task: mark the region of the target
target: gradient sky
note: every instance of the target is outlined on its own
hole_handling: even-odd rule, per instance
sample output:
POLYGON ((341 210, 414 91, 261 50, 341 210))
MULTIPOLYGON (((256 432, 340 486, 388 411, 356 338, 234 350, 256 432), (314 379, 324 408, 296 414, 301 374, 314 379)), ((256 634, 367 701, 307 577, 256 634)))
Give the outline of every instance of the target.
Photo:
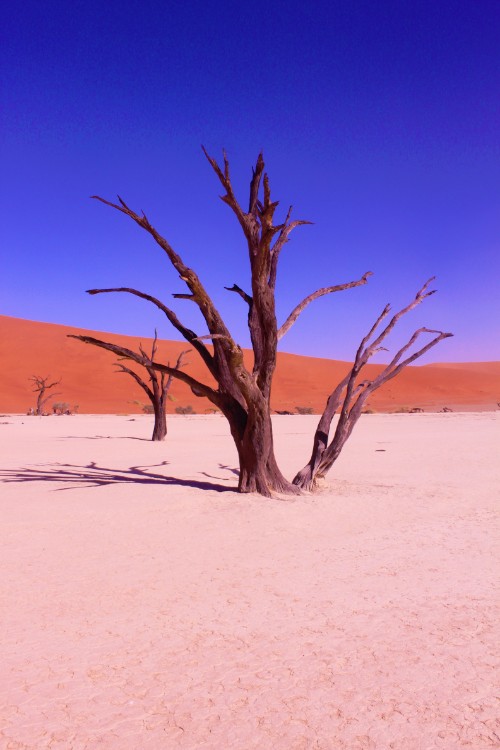
POLYGON ((217 158, 227 149, 237 194, 245 205, 252 164, 262 148, 274 195, 283 213, 293 203, 295 217, 309 219, 315 225, 297 229, 283 253, 277 292, 280 323, 300 299, 316 288, 357 278, 368 269, 375 274, 366 287, 323 298, 310 307, 280 344, 284 351, 342 359, 352 359, 357 343, 385 303, 405 304, 429 276, 436 275, 438 292, 406 320, 393 344, 422 324, 456 333, 421 361, 500 360, 500 186, 500 3, 496 0, 345 0, 325 2, 175 2, 55 1, 47 2, 9 2, 2 14, 1 64, 2 68, 1 227, 0 314, 149 337, 156 325, 161 338, 177 338, 176 333, 151 305, 126 295, 87 296, 85 288, 130 285, 161 297, 189 325, 205 333, 193 304, 169 296, 186 289, 153 241, 124 216, 88 198, 94 193, 113 199, 118 192, 133 208, 141 210, 201 277, 240 343, 247 346, 244 304, 222 287, 235 283, 249 289, 246 250, 237 222, 218 196, 222 189, 199 148, 202 143, 217 158))

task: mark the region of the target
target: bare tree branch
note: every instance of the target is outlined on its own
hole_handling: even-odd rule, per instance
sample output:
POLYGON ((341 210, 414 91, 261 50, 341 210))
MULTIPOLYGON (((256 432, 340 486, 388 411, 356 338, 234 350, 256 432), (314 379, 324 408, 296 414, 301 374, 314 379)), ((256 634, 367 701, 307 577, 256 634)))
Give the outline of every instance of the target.
MULTIPOLYGON (((192 341, 213 340, 219 340, 228 338, 221 334, 207 334, 198 337, 192 341)), ((241 351, 241 348, 236 343, 235 348, 236 349, 241 351)))
MULTIPOLYGON (((436 290, 427 291, 429 286, 435 279, 435 276, 428 279, 417 293, 414 299, 406 306, 397 312, 391 319, 386 327, 375 340, 371 346, 375 348, 381 344, 394 328, 399 320, 405 315, 412 310, 426 299, 436 293, 436 290)), ((385 308, 390 311, 390 305, 385 308)))
POLYGON ((127 348, 88 336, 71 334, 67 336, 107 350, 121 357, 132 360, 145 367, 149 367, 172 376, 180 380, 190 387, 192 391, 198 395, 206 396, 210 400, 218 406, 220 402, 220 395, 210 387, 190 376, 181 370, 165 365, 156 362, 152 362, 149 357, 143 355, 139 355, 135 352, 127 348))
POLYGON ((214 375, 214 363, 213 356, 204 345, 197 341, 197 334, 182 324, 175 313, 158 299, 148 294, 139 291, 133 288, 121 287, 119 288, 97 289, 86 290, 88 294, 93 295, 104 293, 119 292, 129 293, 130 294, 146 300, 153 304, 164 313, 170 322, 182 335, 189 343, 193 343, 193 345, 202 358, 212 375, 214 375))
POLYGON ((118 372, 125 373, 132 377, 145 392, 149 399, 153 402, 154 398, 154 394, 147 384, 136 372, 120 363, 116 363, 116 367, 119 368, 118 372))
POLYGON ((292 209, 292 206, 290 206, 284 223, 272 228, 273 234, 280 233, 270 251, 271 256, 270 258, 269 287, 274 291, 276 284, 278 263, 280 254, 284 246, 289 240, 289 236, 293 230, 299 226, 306 225, 310 225, 314 223, 306 220, 300 220, 290 221, 292 209))
MULTIPOLYGON (((93 197, 127 215, 148 232, 165 252, 182 280, 186 283, 206 323, 209 332, 222 338, 214 340, 214 354, 212 359, 203 351, 204 347, 200 342, 195 341, 192 335, 184 336, 197 350, 204 360, 210 372, 219 384, 220 393, 226 393, 238 403, 238 408, 234 407, 236 411, 243 408, 249 393, 250 374, 245 368, 242 356, 235 356, 237 346, 222 318, 195 272, 186 266, 181 258, 149 222, 144 213, 140 216, 130 209, 120 197, 119 205, 95 196, 93 197)), ((219 173, 230 187, 229 164, 225 155, 225 173, 219 173)), ((247 223, 249 225, 254 221, 249 219, 247 223)), ((149 297, 139 294, 146 299, 149 297)), ((158 302, 150 298, 153 303, 158 302)))
MULTIPOLYGON (((160 372, 163 392, 163 396, 167 394, 172 384, 174 376, 170 373, 166 382, 164 382, 165 372, 160 372)), ((184 361, 184 357, 192 350, 185 350, 181 351, 177 359, 174 369, 179 370, 188 363, 184 361)), ((171 366, 168 362, 166 366, 171 366)))
POLYGON ((37 376, 33 376, 28 379, 33 381, 33 392, 38 392, 42 390, 47 390, 60 384, 63 381, 60 379, 51 383, 47 383, 50 377, 50 376, 45 377, 37 376))
POLYGON ((228 291, 237 293, 250 307, 253 301, 252 297, 237 285, 234 283, 232 287, 223 287, 228 291))
MULTIPOLYGON (((255 169, 252 170, 253 174, 250 186, 249 208, 248 213, 256 216, 258 207, 258 197, 264 166, 264 161, 262 152, 259 153, 255 169)), ((265 179, 265 202, 269 202, 270 197, 269 184, 266 174, 265 179)), ((225 155, 225 163, 227 159, 225 155)))
POLYGON ((186 283, 204 318, 210 333, 220 333, 230 338, 230 333, 219 313, 196 273, 185 265, 181 257, 176 253, 168 242, 151 224, 143 212, 139 215, 129 208, 125 202, 118 196, 119 205, 97 196, 91 196, 97 200, 115 209, 128 216, 151 235, 158 245, 164 250, 173 266, 179 274, 181 279, 186 283))
POLYGON ((322 296, 332 293, 364 285, 372 274, 372 272, 366 272, 359 280, 329 287, 322 288, 309 295, 295 307, 278 331, 278 340, 282 338, 289 330, 306 307, 312 302, 322 296))
MULTIPOLYGON (((242 209, 235 196, 230 177, 229 168, 229 164, 226 153, 223 154, 224 160, 224 171, 222 171, 215 159, 209 155, 204 146, 202 146, 202 150, 213 169, 227 194, 221 196, 221 200, 230 206, 237 218, 248 240, 251 234, 251 226, 248 215, 242 209)), ((261 153, 258 158, 261 158, 261 153)))

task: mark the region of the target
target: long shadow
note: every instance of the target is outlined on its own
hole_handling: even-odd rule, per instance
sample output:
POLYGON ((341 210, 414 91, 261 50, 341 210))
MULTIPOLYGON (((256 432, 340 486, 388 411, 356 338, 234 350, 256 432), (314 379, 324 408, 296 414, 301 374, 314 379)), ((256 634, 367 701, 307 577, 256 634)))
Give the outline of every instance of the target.
MULTIPOLYGON (((237 477, 239 477, 239 470, 236 468, 230 467, 230 466, 219 463, 219 469, 228 471, 237 477)), ((210 474, 206 472, 202 472, 200 473, 207 477, 215 479, 223 480, 227 481, 224 477, 220 477, 213 475, 210 474)))
POLYGON ((236 488, 230 487, 215 483, 190 479, 183 479, 152 472, 146 470, 159 466, 164 466, 169 462, 165 462, 147 467, 133 466, 126 469, 113 469, 108 467, 98 466, 96 462, 92 462, 84 466, 57 463, 37 468, 8 469, 0 470, 0 481, 5 483, 14 482, 32 482, 47 481, 63 483, 70 486, 60 487, 56 491, 71 489, 78 485, 90 488, 116 484, 143 484, 184 486, 199 489, 221 492, 236 491, 236 488))
POLYGON ((57 439, 62 441, 70 439, 87 440, 99 440, 103 439, 122 440, 136 440, 148 442, 152 442, 151 438, 143 438, 132 436, 107 436, 98 435, 94 436, 63 436, 57 439))

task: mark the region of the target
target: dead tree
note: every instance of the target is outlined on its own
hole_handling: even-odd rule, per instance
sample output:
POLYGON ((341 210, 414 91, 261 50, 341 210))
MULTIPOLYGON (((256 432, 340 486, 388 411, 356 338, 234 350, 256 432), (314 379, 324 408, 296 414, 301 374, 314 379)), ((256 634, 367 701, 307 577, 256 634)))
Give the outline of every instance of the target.
POLYGON ((60 395, 60 393, 51 393, 47 396, 45 395, 47 391, 60 384, 61 380, 56 381, 49 383, 50 376, 43 377, 39 376, 33 376, 28 379, 33 382, 33 392, 38 393, 36 406, 33 412, 34 415, 42 415, 44 412, 44 407, 48 400, 55 397, 56 395, 60 395))
MULTIPOLYGON (((154 367, 147 364, 143 365, 149 376, 149 382, 146 382, 138 373, 121 363, 117 363, 118 371, 125 373, 132 377, 136 382, 144 391, 151 402, 154 414, 154 427, 152 435, 152 441, 163 441, 167 434, 166 406, 169 395, 169 391, 173 381, 173 374, 166 375, 165 371, 157 371, 154 367)), ((151 354, 147 355, 145 351, 140 347, 140 356, 154 364, 155 358, 157 351, 157 333, 155 329, 155 335, 152 347, 151 354)), ((184 365, 184 358, 188 350, 180 352, 174 370, 178 370, 184 365)))
POLYGON ((402 316, 411 311, 426 298, 434 294, 435 290, 427 291, 434 278, 430 278, 421 288, 413 301, 396 313, 376 337, 376 332, 390 311, 390 305, 386 306, 358 348, 353 366, 330 395, 316 430, 310 462, 295 476, 293 483, 306 490, 313 490, 334 464, 342 450, 362 412, 362 408, 370 395, 388 381, 398 375, 401 370, 451 334, 424 328, 420 328, 413 334, 405 345, 399 349, 392 359, 373 380, 359 380, 362 370, 373 355, 382 350, 387 351, 382 345, 402 316), (435 335, 424 346, 410 354, 408 353, 421 335, 426 333, 435 335), (340 413, 332 441, 328 444, 331 422, 340 406, 340 413))
POLYGON ((367 272, 358 280, 319 289, 306 297, 293 310, 281 326, 277 322, 275 310, 275 290, 280 256, 294 228, 311 222, 291 219, 291 207, 283 222, 274 224, 274 216, 279 202, 272 201, 268 176, 264 171, 263 154, 259 154, 250 184, 248 210, 242 207, 234 194, 227 156, 221 166, 203 150, 223 189, 222 201, 228 205, 239 223, 247 243, 251 280, 248 292, 236 284, 225 289, 239 294, 247 308, 249 329, 254 361, 252 369, 245 367, 242 349, 234 339, 195 271, 188 267, 163 236, 152 226, 144 212, 136 213, 119 196, 117 204, 94 195, 93 197, 127 216, 153 237, 189 290, 172 296, 192 302, 199 308, 209 333, 200 335, 188 328, 180 321, 175 312, 157 298, 133 288, 127 287, 88 290, 90 294, 119 292, 131 294, 150 302, 162 311, 170 322, 199 354, 218 386, 212 387, 179 370, 153 361, 143 353, 139 356, 130 350, 87 336, 74 336, 84 342, 98 346, 179 379, 190 387, 194 395, 207 397, 227 418, 238 454, 240 470, 238 488, 239 492, 257 492, 267 497, 275 493, 299 494, 302 490, 283 476, 277 465, 274 453, 270 403, 271 387, 276 365, 278 341, 291 327, 305 308, 320 296, 364 285, 371 274, 367 272))

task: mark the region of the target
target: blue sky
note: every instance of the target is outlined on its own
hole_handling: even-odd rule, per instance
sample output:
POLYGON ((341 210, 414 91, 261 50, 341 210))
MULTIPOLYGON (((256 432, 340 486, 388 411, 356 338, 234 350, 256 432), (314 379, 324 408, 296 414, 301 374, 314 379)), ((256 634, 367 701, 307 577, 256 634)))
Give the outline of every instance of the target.
POLYGON ((500 360, 500 239, 500 5, 497 0, 412 1, 402 0, 318 2, 148 2, 11 2, 4 11, 0 58, 2 68, 1 233, 0 314, 149 337, 157 325, 161 338, 176 338, 168 323, 149 304, 123 295, 87 296, 85 288, 130 285, 163 298, 191 327, 204 332, 193 305, 169 296, 185 290, 157 246, 128 219, 88 198, 94 193, 113 199, 118 192, 133 208, 140 209, 200 275, 240 343, 247 345, 244 306, 238 297, 224 291, 224 285, 249 286, 246 249, 234 216, 219 199, 220 187, 200 149, 202 143, 215 157, 227 150, 237 193, 246 204, 251 165, 262 148, 273 191, 283 213, 293 204, 295 217, 312 220, 313 226, 297 229, 283 253, 277 291, 280 323, 300 299, 319 287, 350 280, 369 270, 375 272, 368 286, 319 300, 307 310, 280 344, 284 351, 343 359, 352 358, 358 341, 386 302, 403 305, 429 276, 436 275, 439 292, 412 314, 395 338, 395 345, 420 324, 455 332, 423 361, 500 360))

